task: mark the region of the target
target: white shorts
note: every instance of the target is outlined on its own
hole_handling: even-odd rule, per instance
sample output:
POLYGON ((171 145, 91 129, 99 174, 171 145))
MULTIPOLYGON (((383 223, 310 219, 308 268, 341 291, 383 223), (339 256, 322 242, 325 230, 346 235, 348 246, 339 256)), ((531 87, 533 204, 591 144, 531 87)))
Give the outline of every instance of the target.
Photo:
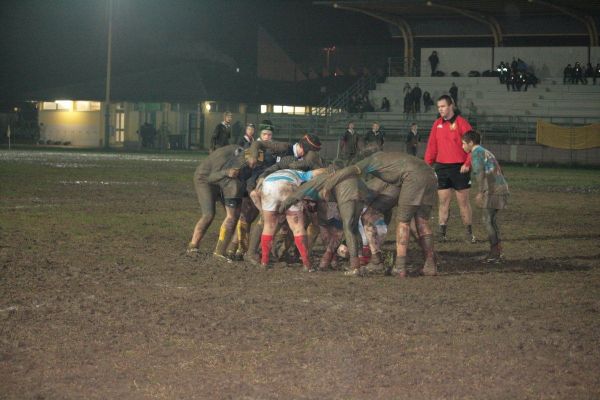
MULTIPOLYGON (((295 185, 288 181, 282 180, 278 180, 276 181, 264 181, 262 186, 261 199, 262 210, 276 212, 281 204, 296 189, 295 185)), ((303 210, 302 203, 301 201, 292 206, 287 210, 290 211, 295 212, 303 210)))

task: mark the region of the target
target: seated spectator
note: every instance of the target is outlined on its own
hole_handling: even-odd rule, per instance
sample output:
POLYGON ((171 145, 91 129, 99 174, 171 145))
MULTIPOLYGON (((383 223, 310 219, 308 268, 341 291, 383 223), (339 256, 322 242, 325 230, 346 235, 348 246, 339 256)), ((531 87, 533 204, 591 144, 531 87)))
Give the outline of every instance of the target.
POLYGON ((430 108, 434 105, 433 99, 431 97, 430 93, 427 91, 426 90, 423 94, 423 101, 426 113, 429 112, 430 108))

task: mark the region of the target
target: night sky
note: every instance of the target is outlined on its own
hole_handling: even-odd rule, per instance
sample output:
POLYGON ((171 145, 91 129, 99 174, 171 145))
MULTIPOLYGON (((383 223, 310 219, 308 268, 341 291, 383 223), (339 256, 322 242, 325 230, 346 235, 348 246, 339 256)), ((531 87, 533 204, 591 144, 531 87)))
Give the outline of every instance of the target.
MULTIPOLYGON (((312 1, 170 0, 114 0, 113 19, 113 73, 117 74, 192 61, 211 60, 221 62, 250 72, 254 71, 256 60, 256 33, 258 24, 264 26, 298 62, 309 49, 333 45, 372 44, 390 41, 386 25, 366 16, 314 5, 312 1)), ((6 0, 1 3, 0 22, 0 40, 2 52, 0 59, 0 89, 5 100, 28 91, 100 79, 105 75, 106 62, 107 0, 6 0)))

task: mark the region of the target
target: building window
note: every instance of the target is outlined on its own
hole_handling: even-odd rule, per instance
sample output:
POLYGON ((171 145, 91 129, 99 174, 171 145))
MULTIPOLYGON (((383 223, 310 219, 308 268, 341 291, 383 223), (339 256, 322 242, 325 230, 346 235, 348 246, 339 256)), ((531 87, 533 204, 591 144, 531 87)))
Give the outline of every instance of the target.
POLYGON ((73 101, 69 100, 56 100, 55 102, 57 106, 57 110, 70 111, 73 109, 73 101))
POLYGON ((283 111, 283 106, 279 105, 274 105, 273 108, 273 112, 276 113, 282 113, 283 111))
POLYGON ((260 105, 260 113, 264 114, 268 112, 268 106, 266 105, 260 105))
POLYGON ((306 113, 306 107, 302 106, 298 106, 294 107, 294 114, 297 115, 305 115, 306 113))
POLYGON ((57 104, 54 102, 43 102, 42 105, 42 110, 56 110, 57 108, 57 104))
POLYGON ((78 111, 99 111, 101 107, 100 102, 88 101, 76 101, 75 104, 75 110, 78 111))
POLYGON ((120 143, 124 142, 125 130, 125 112, 121 111, 118 110, 115 115, 116 120, 115 121, 115 141, 120 143))

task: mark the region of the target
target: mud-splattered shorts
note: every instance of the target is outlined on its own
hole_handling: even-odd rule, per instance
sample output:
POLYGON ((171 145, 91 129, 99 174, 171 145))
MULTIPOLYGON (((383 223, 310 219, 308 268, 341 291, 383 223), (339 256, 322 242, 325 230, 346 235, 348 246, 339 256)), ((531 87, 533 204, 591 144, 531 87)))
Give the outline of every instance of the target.
MULTIPOLYGON (((267 211, 277 211, 282 202, 288 198, 296 188, 295 185, 288 181, 282 180, 277 180, 273 181, 265 180, 262 186, 261 198, 262 210, 267 211)), ((302 202, 298 202, 287 210, 293 212, 302 211, 303 207, 302 202)))

